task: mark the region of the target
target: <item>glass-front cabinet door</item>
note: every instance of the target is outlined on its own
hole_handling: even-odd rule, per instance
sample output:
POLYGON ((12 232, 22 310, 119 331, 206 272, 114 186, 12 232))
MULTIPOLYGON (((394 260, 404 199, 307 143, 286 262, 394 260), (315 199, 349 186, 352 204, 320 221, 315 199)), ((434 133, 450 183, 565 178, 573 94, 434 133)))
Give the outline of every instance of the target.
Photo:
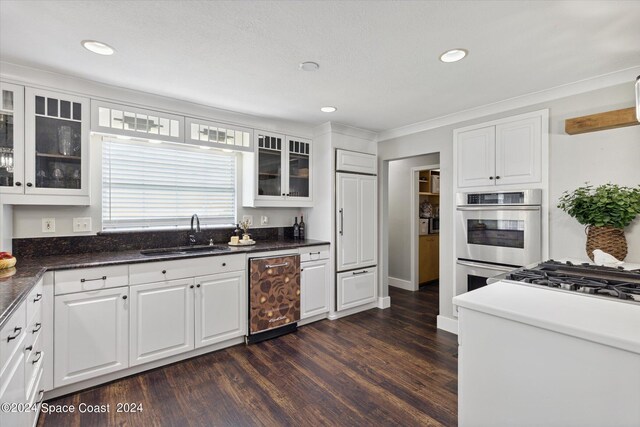
POLYGON ((88 165, 89 131, 89 99, 66 94, 29 88, 25 92, 26 105, 25 168, 26 194, 57 195, 72 195, 83 196, 89 193, 88 165))
POLYGON ((0 82, 0 193, 13 194, 23 193, 24 173, 24 87, 0 82))
POLYGON ((293 198, 306 199, 310 198, 311 180, 310 182, 311 173, 311 144, 309 140, 298 138, 287 137, 287 161, 288 183, 287 198, 293 198))
POLYGON ((286 195, 286 191, 283 178, 285 170, 283 161, 285 148, 285 139, 283 135, 273 134, 269 134, 262 132, 256 132, 257 174, 257 199, 283 199, 286 195))

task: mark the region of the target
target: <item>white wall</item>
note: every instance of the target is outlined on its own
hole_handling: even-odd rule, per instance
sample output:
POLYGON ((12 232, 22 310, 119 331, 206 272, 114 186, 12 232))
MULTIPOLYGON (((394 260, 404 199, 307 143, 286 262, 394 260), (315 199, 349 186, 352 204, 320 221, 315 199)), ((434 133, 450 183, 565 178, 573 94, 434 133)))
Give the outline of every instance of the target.
POLYGON ((414 172, 410 170, 415 167, 439 165, 439 153, 425 155, 389 162, 389 277, 405 281, 411 281, 411 258, 416 255, 411 251, 411 241, 416 239, 411 233, 411 222, 418 220, 418 203, 415 211, 411 212, 411 198, 417 198, 417 194, 412 194, 411 189, 414 172))
MULTIPOLYGON (((624 128, 572 136, 564 134, 564 119, 634 106, 634 92, 633 81, 614 86, 487 116, 380 142, 378 152, 381 162, 440 151, 441 179, 441 251, 440 268, 441 274, 440 315, 452 318, 453 308, 451 301, 453 289, 454 251, 449 230, 453 225, 453 200, 446 197, 452 188, 452 129, 546 108, 550 108, 550 205, 550 257, 555 258, 567 257, 586 258, 584 249, 585 239, 584 228, 563 212, 554 207, 562 191, 573 189, 587 181, 597 185, 607 182, 630 185, 640 185, 640 126, 624 128)), ((626 229, 629 251, 627 262, 640 262, 640 220, 636 219, 634 223, 626 229)))
MULTIPOLYGON (((312 128, 306 124, 273 118, 260 117, 227 111, 147 93, 129 90, 72 77, 2 62, 2 80, 24 85, 63 91, 83 96, 179 114, 202 118, 297 136, 308 137, 312 136, 312 128)), ((93 234, 101 230, 101 137, 92 136, 90 151, 91 205, 82 207, 74 206, 14 206, 12 218, 14 238, 63 236, 93 234), (73 233, 72 228, 73 217, 92 217, 92 233, 73 233), (56 231, 52 233, 42 233, 42 218, 56 218, 56 231)), ((253 215, 254 227, 260 227, 260 216, 265 215, 269 218, 269 227, 289 226, 293 224, 294 216, 300 216, 302 210, 294 208, 245 208, 241 206, 242 194, 242 186, 238 185, 238 203, 237 214, 240 221, 243 215, 253 215)), ((4 209, 1 218, 4 226, 8 223, 8 210, 4 209)), ((242 177, 242 162, 238 161, 238 176, 242 177)), ((11 238, 7 232, 0 235, 4 239, 11 238)))

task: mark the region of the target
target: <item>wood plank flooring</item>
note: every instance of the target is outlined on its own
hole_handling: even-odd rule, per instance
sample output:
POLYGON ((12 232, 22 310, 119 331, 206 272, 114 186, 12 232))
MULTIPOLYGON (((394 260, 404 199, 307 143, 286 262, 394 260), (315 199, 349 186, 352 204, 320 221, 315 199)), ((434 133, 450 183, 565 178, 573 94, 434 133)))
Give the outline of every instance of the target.
POLYGON ((41 414, 39 426, 257 426, 363 426, 367 425, 424 426, 457 426, 457 339, 455 335, 437 330, 438 286, 428 286, 415 293, 390 288, 392 307, 386 310, 375 309, 335 321, 326 320, 302 327, 295 333, 251 346, 241 345, 160 368, 46 402, 50 404, 111 404, 111 412, 101 414, 41 414), (142 403, 142 413, 115 413, 116 402, 142 403))

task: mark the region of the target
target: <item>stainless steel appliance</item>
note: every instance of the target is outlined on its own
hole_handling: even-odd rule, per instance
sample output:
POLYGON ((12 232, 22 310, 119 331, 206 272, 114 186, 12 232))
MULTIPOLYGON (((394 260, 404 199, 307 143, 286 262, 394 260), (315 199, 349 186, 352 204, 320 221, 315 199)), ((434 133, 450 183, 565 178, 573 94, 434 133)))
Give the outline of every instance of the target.
POLYGON ((288 333, 297 329, 297 323, 300 319, 300 256, 296 254, 270 257, 250 258, 249 263, 249 334, 246 341, 250 343, 258 342, 288 333))
POLYGON ((573 293, 633 303, 640 303, 640 270, 630 270, 587 264, 574 264, 570 262, 561 262, 550 260, 541 263, 531 268, 523 268, 515 270, 501 277, 506 280, 537 287, 541 287, 573 293))
POLYGON ((457 193, 456 252, 457 256, 456 279, 456 294, 460 294, 476 288, 486 282, 488 278, 515 268, 541 261, 541 189, 500 191, 477 193, 457 193))

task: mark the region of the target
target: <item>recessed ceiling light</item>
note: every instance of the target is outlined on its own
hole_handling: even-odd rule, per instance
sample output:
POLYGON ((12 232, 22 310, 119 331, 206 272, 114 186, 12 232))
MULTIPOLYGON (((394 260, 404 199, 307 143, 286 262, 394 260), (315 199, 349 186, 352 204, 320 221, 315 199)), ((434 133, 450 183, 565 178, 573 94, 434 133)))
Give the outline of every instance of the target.
POLYGON ((98 41, 92 40, 83 40, 81 43, 82 46, 88 50, 94 53, 102 55, 110 55, 114 54, 115 50, 110 46, 104 43, 98 41))
POLYGON ((303 62, 299 64, 299 69, 303 71, 317 71, 319 68, 319 64, 315 62, 311 62, 310 61, 306 62, 303 62))
POLYGON ((325 106, 320 108, 321 111, 327 113, 331 113, 337 111, 337 108, 333 106, 325 106))
POLYGON ((456 62, 462 59, 467 55, 468 51, 464 49, 452 49, 445 52, 440 56, 440 60, 445 63, 456 62))

